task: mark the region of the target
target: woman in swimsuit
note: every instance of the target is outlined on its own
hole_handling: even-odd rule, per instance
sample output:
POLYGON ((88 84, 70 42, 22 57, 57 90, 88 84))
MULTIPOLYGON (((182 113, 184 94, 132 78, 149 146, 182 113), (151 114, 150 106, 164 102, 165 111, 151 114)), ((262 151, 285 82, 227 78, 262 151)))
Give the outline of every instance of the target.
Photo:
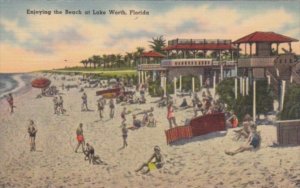
POLYGON ((244 152, 245 151, 254 149, 259 147, 261 140, 259 133, 257 133, 255 124, 251 125, 250 130, 251 132, 248 138, 247 143, 243 146, 240 147, 234 151, 225 151, 225 154, 230 155, 234 155, 238 153, 244 152))
POLYGON ((34 151, 36 150, 35 143, 35 139, 37 130, 34 125, 34 121, 33 120, 29 120, 29 124, 28 131, 30 139, 30 151, 34 151))

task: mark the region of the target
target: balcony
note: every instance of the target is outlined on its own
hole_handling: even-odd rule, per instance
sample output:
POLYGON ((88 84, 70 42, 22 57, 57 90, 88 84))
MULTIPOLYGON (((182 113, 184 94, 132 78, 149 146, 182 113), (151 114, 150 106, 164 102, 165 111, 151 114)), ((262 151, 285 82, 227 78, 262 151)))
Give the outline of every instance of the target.
POLYGON ((272 67, 274 66, 275 60, 278 57, 274 56, 276 57, 254 57, 244 58, 238 59, 238 67, 241 68, 257 68, 272 67))

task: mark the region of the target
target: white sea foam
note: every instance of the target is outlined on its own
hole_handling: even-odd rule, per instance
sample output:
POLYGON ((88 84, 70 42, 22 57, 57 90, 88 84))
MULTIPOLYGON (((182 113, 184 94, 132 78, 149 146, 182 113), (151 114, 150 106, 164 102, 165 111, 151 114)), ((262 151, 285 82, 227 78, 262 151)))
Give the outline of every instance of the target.
POLYGON ((6 95, 10 93, 15 93, 17 92, 26 85, 24 81, 21 77, 24 75, 22 74, 15 74, 17 75, 13 75, 11 78, 17 82, 17 85, 15 87, 12 87, 12 82, 11 84, 11 82, 5 82, 6 85, 7 83, 6 87, 9 88, 10 88, 11 86, 12 88, 6 91, 2 93, 0 93, 0 98, 2 98, 6 95))

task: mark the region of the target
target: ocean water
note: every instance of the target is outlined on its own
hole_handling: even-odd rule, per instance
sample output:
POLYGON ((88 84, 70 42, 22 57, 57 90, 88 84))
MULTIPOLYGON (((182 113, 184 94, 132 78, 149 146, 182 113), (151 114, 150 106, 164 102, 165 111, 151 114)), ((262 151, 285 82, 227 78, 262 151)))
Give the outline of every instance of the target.
POLYGON ((28 83, 30 83, 30 76, 29 76, 25 74, 7 74, 1 73, 0 76, 0 99, 4 97, 6 95, 11 92, 13 93, 18 92, 18 91, 23 88, 20 87, 21 85, 28 86, 28 83))

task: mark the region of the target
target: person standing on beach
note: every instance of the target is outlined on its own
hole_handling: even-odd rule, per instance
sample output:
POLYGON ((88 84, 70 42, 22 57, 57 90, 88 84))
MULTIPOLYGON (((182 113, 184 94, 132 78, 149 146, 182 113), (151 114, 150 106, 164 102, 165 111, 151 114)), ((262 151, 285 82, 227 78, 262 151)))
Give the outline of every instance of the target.
POLYGON ((83 125, 84 124, 80 123, 79 126, 76 131, 77 138, 78 144, 75 150, 75 153, 77 153, 77 151, 80 146, 82 147, 82 151, 84 152, 84 145, 85 141, 84 143, 83 128, 82 129, 83 125))
POLYGON ((122 132, 123 144, 123 148, 127 147, 128 146, 127 142, 128 130, 126 126, 126 123, 124 123, 122 128, 122 132))
POLYGON ((172 128, 172 121, 175 126, 177 126, 177 125, 174 112, 173 103, 174 102, 170 102, 167 108, 167 120, 168 118, 170 128, 172 128))
POLYGON ((122 124, 124 124, 126 120, 126 107, 124 107, 122 112, 121 115, 122 120, 122 124))
POLYGON ((87 101, 87 96, 85 92, 84 92, 81 98, 82 98, 82 102, 81 111, 87 111, 88 110, 87 101))
POLYGON ((59 113, 64 114, 64 110, 65 112, 63 105, 64 102, 62 96, 59 96, 59 98, 57 102, 58 110, 59 113))
POLYGON ((29 120, 28 133, 29 133, 30 143, 30 151, 35 151, 36 149, 35 141, 37 130, 34 125, 34 121, 33 120, 29 120))
POLYGON ((110 113, 110 118, 112 119, 114 116, 114 111, 115 107, 113 99, 110 99, 109 103, 110 113))
POLYGON ((8 103, 10 108, 10 112, 13 113, 14 111, 14 106, 15 108, 14 104, 14 100, 13 97, 11 93, 9 93, 6 99, 8 103))
POLYGON ((54 114, 58 114, 58 98, 55 96, 53 99, 54 110, 54 114))
POLYGON ((97 104, 98 108, 99 114, 100 119, 102 120, 103 116, 104 104, 104 100, 103 99, 99 99, 97 104))

